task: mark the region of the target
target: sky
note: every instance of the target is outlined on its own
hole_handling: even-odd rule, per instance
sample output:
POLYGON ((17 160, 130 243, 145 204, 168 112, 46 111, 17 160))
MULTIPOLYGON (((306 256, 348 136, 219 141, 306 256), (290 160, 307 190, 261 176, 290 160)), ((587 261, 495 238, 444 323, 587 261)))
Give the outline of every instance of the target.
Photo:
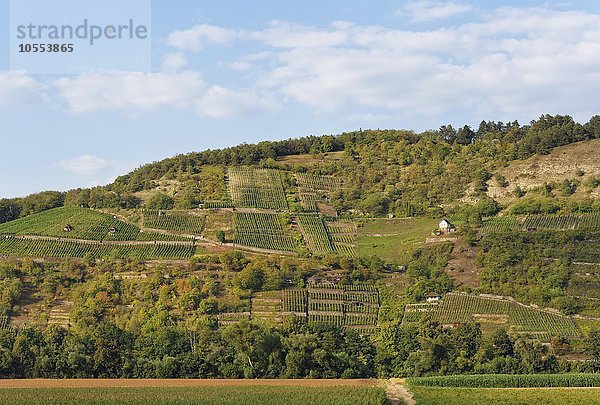
POLYGON ((10 1, 0 0, 0 198, 22 196, 36 192, 102 185, 143 164, 187 152, 310 135, 333 134, 361 128, 435 129, 444 124, 477 126, 481 120, 529 122, 545 113, 571 115, 582 124, 600 112, 600 1, 494 1, 428 0, 392 1, 170 0, 152 0, 151 71, 93 70, 68 75, 37 75, 24 70, 11 70, 9 38, 10 1))

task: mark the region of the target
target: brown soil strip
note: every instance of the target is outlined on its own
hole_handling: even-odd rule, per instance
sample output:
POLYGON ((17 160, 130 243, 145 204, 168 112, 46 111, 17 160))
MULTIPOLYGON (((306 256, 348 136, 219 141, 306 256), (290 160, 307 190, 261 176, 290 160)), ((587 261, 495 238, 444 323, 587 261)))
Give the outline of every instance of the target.
POLYGON ((381 381, 376 379, 10 379, 0 380, 0 388, 93 388, 116 387, 204 387, 241 386, 286 386, 309 387, 332 387, 343 386, 366 387, 376 387, 381 386, 381 381))

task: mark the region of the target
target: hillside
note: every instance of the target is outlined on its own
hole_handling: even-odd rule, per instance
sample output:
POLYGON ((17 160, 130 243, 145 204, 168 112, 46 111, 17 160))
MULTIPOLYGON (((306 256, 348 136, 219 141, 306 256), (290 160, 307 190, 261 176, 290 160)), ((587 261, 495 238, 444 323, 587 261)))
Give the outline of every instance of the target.
MULTIPOLYGON (((488 195, 502 203, 511 202, 519 198, 514 194, 517 188, 527 191, 542 187, 547 183, 561 183, 565 181, 577 181, 583 185, 587 185, 595 179, 600 178, 600 160, 598 156, 600 152, 600 139, 596 139, 563 146, 555 149, 546 155, 536 155, 524 160, 511 162, 507 167, 499 169, 494 175, 496 177, 500 175, 506 180, 506 185, 501 186, 496 179, 489 182, 488 195)), ((590 197, 596 199, 600 196, 598 188, 586 187, 579 187, 574 194, 579 197, 590 197)))
POLYGON ((597 116, 582 126, 566 116, 543 116, 528 125, 483 122, 478 129, 444 127, 418 134, 411 131, 373 130, 250 145, 183 155, 146 165, 104 187, 47 193, 0 202, 0 333, 4 352, 19 368, 0 370, 0 376, 100 377, 295 377, 358 378, 456 373, 590 371, 597 357, 592 347, 600 343, 600 215, 597 116), (33 367, 19 352, 23 340, 52 359, 33 367), (103 371, 107 355, 116 366, 103 371), (437 229, 444 217, 452 226, 437 229))

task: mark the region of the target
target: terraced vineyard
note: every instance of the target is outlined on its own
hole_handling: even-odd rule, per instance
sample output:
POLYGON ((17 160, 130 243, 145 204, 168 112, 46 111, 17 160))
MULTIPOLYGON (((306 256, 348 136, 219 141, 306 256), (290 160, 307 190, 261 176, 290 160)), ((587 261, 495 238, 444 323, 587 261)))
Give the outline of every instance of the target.
POLYGON ((278 214, 260 213, 250 213, 236 212, 233 217, 234 221, 234 242, 241 245, 274 250, 289 251, 296 251, 298 241, 284 229, 284 217, 278 214))
POLYGON ((482 230, 485 232, 505 232, 518 231, 523 228, 523 219, 514 217, 492 217, 486 219, 483 221, 482 230))
POLYGON ((318 255, 325 255, 335 253, 335 247, 331 241, 324 222, 317 214, 299 214, 296 217, 299 225, 308 247, 311 252, 318 255))
POLYGON ((81 258, 88 253, 95 258, 110 257, 141 260, 176 259, 187 259, 195 254, 195 247, 191 243, 179 244, 164 244, 158 243, 154 244, 134 245, 121 244, 117 245, 105 243, 82 243, 65 240, 35 240, 12 238, 1 238, 0 243, 0 255, 12 257, 67 258, 72 257, 81 258))
POLYGON ((484 220, 482 230, 489 232, 500 232, 524 230, 561 230, 600 229, 600 213, 575 214, 543 215, 530 215, 525 218, 515 217, 494 217, 484 220))
POLYGON ((186 238, 153 232, 141 232, 138 227, 129 223, 119 220, 114 216, 88 209, 73 207, 61 207, 35 214, 9 222, 0 225, 0 235, 20 235, 41 236, 71 239, 78 239, 98 241, 104 240, 109 241, 182 241, 189 240, 186 238))
POLYGON ((330 236, 335 251, 340 254, 345 256, 354 257, 356 256, 358 234, 356 226, 352 221, 346 221, 341 220, 333 222, 327 222, 326 225, 327 231, 330 236))
MULTIPOLYGON (((282 321, 282 291, 267 291, 263 292, 254 293, 251 300, 251 319, 259 319, 277 323, 282 321)), ((289 291, 288 289, 283 291, 289 291)))
POLYGON ((342 183, 341 179, 331 176, 323 176, 311 174, 298 173, 294 175, 296 179, 298 192, 302 205, 306 210, 318 212, 318 207, 317 203, 326 201, 329 197, 329 193, 338 190, 342 187, 342 183))
POLYGON ((289 208, 287 202, 280 171, 269 169, 260 169, 249 167, 229 167, 227 173, 228 176, 227 189, 234 206, 240 208, 254 208, 280 210, 285 210, 289 208))
POLYGON ((445 324, 452 324, 463 323, 475 320, 481 322, 505 323, 513 327, 516 332, 530 335, 548 342, 551 336, 579 337, 580 333, 575 324, 569 317, 524 306, 513 301, 497 298, 476 296, 459 293, 448 293, 440 303, 432 303, 410 304, 406 306, 403 323, 417 322, 426 312, 432 314, 433 319, 445 324))
POLYGON ((118 220, 113 216, 87 209, 72 207, 61 207, 35 214, 9 222, 0 225, 0 234, 34 235, 94 240, 103 240, 109 235, 111 227, 116 229, 113 239, 120 238, 120 240, 135 240, 135 235, 140 232, 136 227, 118 220), (70 230, 64 229, 70 226, 70 230))
POLYGON ((205 215, 193 214, 187 212, 179 211, 147 210, 143 211, 144 226, 148 228, 158 229, 182 233, 197 235, 201 233, 206 217, 205 215))
POLYGON ((326 284, 312 284, 306 289, 282 290, 282 308, 284 313, 293 313, 306 317, 309 323, 320 323, 359 330, 363 333, 372 333, 376 329, 379 306, 379 293, 373 286, 367 285, 338 286, 328 283, 326 284))

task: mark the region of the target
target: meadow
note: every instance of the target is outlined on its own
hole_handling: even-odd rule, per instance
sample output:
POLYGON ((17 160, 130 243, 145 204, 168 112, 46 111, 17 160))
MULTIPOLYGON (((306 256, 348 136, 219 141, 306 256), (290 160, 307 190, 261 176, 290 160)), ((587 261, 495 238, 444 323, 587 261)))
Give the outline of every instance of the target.
POLYGON ((408 219, 379 219, 367 220, 358 227, 358 255, 368 257, 375 255, 385 260, 389 260, 404 263, 409 261, 414 251, 430 236, 432 231, 436 229, 439 221, 435 219, 425 218, 412 218, 408 219))

